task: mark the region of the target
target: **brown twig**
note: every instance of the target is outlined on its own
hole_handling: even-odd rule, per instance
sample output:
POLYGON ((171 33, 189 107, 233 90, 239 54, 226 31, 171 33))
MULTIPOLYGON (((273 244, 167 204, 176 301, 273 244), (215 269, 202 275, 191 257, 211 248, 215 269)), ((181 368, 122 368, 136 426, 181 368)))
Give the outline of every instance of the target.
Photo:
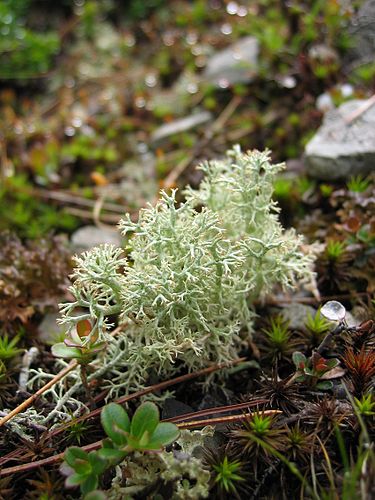
MULTIPOLYGON (((78 362, 76 360, 72 360, 67 367, 66 367, 57 374, 47 383, 43 386, 35 393, 19 405, 8 414, 0 420, 0 427, 3 425, 16 415, 32 405, 37 398, 58 382, 63 378, 70 372, 78 366, 78 362)), ((122 329, 123 325, 120 325, 111 332, 111 335, 114 336, 122 329)))
MULTIPOLYGON (((198 428, 203 426, 237 422, 251 418, 252 418, 253 413, 250 412, 238 415, 234 415, 190 422, 183 422, 175 424, 180 428, 185 429, 198 428)), ((18 465, 0 470, 0 476, 6 476, 12 474, 31 470, 43 466, 54 464, 63 460, 65 451, 53 456, 26 464, 18 465)), ((96 442, 82 447, 81 449, 87 452, 95 450, 101 447, 102 440, 96 442)), ((267 410, 262 413, 265 415, 274 415, 283 413, 279 410, 267 410)), ((184 415, 180 417, 183 419, 184 415)))
POLYGON ((34 403, 36 399, 54 385, 63 378, 70 372, 78 366, 77 361, 72 360, 69 365, 62 370, 46 384, 42 387, 35 393, 19 405, 4 417, 0 421, 0 427, 7 423, 10 419, 30 406, 34 403))
MULTIPOLYGON (((170 386, 178 384, 201 376, 206 375, 223 368, 236 365, 246 360, 244 356, 243 358, 239 358, 229 362, 220 363, 200 370, 195 372, 185 374, 175 378, 155 384, 132 394, 124 396, 115 401, 117 404, 121 404, 145 395, 154 392, 164 389, 170 386)), ((50 432, 45 438, 45 442, 47 442, 55 436, 60 434, 66 430, 72 425, 82 421, 88 420, 99 416, 102 408, 96 408, 96 409, 50 432)), ((11 453, 4 457, 0 458, 0 466, 10 460, 20 459, 19 454, 16 457, 12 451, 11 453)), ((112 332, 113 335, 118 331, 119 327, 112 332)), ((0 470, 0 476, 2 473, 0 470)))
MULTIPOLYGON (((179 428, 186 429, 197 428, 209 425, 223 424, 228 423, 232 423, 244 420, 251 418, 254 414, 251 412, 238 415, 232 415, 221 417, 217 417, 209 419, 192 421, 193 422, 187 422, 175 423, 179 428)), ((283 413, 279 410, 266 410, 261 413, 266 416, 271 415, 275 415, 283 413)))
MULTIPOLYGON (((89 219, 95 221, 95 216, 92 211, 84 210, 76 208, 70 207, 64 207, 64 212, 69 213, 78 217, 85 219, 89 219)), ((101 220, 105 222, 109 225, 114 225, 118 224, 120 217, 119 215, 106 214, 102 214, 101 216, 101 220)))
POLYGON ((241 96, 234 96, 219 116, 208 129, 205 133, 203 139, 196 145, 191 154, 181 160, 174 169, 172 169, 163 182, 163 187, 167 189, 175 186, 178 179, 195 158, 197 158, 202 150, 206 147, 216 133, 221 131, 225 124, 233 114, 242 101, 241 96))
MULTIPOLYGON (((230 362, 226 362, 218 364, 190 373, 185 374, 150 386, 144 389, 122 397, 114 401, 118 404, 122 404, 145 395, 165 389, 173 385, 176 385, 198 377, 203 376, 227 367, 236 365, 246 360, 244 356, 243 358, 239 358, 230 362)), ((73 424, 99 416, 102 408, 98 408, 78 418, 62 427, 51 432, 51 437, 53 437, 67 429, 73 424)))
POLYGON ((344 118, 346 125, 349 125, 358 118, 375 104, 375 94, 373 94, 370 98, 365 101, 360 107, 344 118))
POLYGON ((164 421, 169 422, 176 422, 181 421, 182 416, 184 421, 193 418, 198 418, 203 416, 226 412, 239 410, 241 409, 245 409, 261 404, 269 402, 265 399, 260 399, 258 400, 252 401, 236 404, 217 407, 209 408, 195 412, 188 413, 183 415, 184 416, 179 415, 171 418, 164 419, 164 421))

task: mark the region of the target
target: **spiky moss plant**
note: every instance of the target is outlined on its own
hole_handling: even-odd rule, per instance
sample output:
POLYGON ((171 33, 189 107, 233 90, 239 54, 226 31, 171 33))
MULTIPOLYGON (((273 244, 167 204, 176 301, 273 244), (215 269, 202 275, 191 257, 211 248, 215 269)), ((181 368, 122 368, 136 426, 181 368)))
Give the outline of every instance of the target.
POLYGON ((347 246, 345 242, 332 239, 328 239, 324 252, 318 257, 316 264, 316 268, 318 276, 318 282, 319 288, 330 294, 333 294, 344 289, 346 284, 350 278, 350 264, 353 259, 353 255, 347 250, 347 246))
POLYGON ((242 424, 240 428, 235 429, 230 432, 230 439, 228 449, 236 452, 245 457, 256 457, 268 462, 270 457, 268 446, 270 446, 277 451, 281 451, 285 449, 286 443, 286 430, 275 427, 276 421, 275 417, 267 416, 260 412, 258 412, 251 418, 245 420, 242 424))
POLYGON ((301 397, 299 390, 300 388, 298 384, 290 382, 291 376, 285 379, 280 380, 276 371, 274 371, 270 378, 265 377, 261 379, 260 387, 256 392, 256 397, 263 398, 269 402, 265 406, 274 409, 278 409, 289 415, 299 409, 301 405, 300 401, 301 397))
POLYGON ((10 340, 7 334, 0 334, 0 361, 6 361, 10 360, 22 352, 22 349, 18 348, 17 345, 20 339, 19 335, 10 340))
POLYGON ((352 176, 349 180, 347 184, 347 187, 349 191, 356 193, 361 193, 365 191, 369 186, 371 182, 371 180, 360 175, 356 175, 358 176, 352 176))
MULTIPOLYGON (((71 333, 81 321, 90 320, 91 331, 82 341, 81 347, 93 341, 107 342, 107 352, 98 353, 98 360, 91 362, 92 376, 101 376, 111 388, 110 397, 122 391, 129 391, 141 388, 151 370, 162 376, 169 376, 175 369, 175 361, 192 371, 211 362, 227 361, 233 358, 240 343, 240 332, 245 339, 250 335, 254 314, 250 307, 254 300, 264 296, 277 283, 285 287, 292 287, 298 279, 311 278, 312 255, 304 253, 301 248, 301 238, 292 230, 284 231, 278 220, 278 209, 272 198, 274 176, 283 168, 283 164, 273 165, 268 152, 253 151, 245 154, 236 148, 228 152, 227 159, 206 163, 201 167, 207 175, 198 191, 186 190, 186 202, 177 206, 174 191, 170 194, 163 192, 158 203, 140 211, 138 223, 132 222, 128 214, 120 224, 122 232, 126 237, 130 233, 128 262, 121 250, 109 245, 99 246, 77 258, 71 290, 75 300, 62 306, 62 321, 71 333), (118 339, 113 339, 109 334, 108 318, 116 316, 126 327, 125 334, 118 339)), ((78 378, 75 389, 70 388, 70 396, 81 391, 78 378)), ((67 402, 58 401, 59 409, 67 402)))
POLYGON ((239 499, 245 495, 249 496, 249 472, 242 461, 235 457, 229 456, 221 449, 205 448, 203 451, 203 463, 211 471, 210 489, 210 493, 219 499, 234 498, 239 499))
POLYGON ((364 393, 366 393, 373 384, 373 380, 375 373, 375 351, 367 351, 363 345, 359 352, 355 352, 351 347, 347 348, 342 358, 344 364, 347 371, 347 378, 348 378, 354 395, 359 397, 364 393))
POLYGON ((354 398, 355 405, 357 409, 361 416, 366 417, 371 417, 375 415, 375 402, 373 394, 370 393, 366 395, 363 395, 360 399, 356 398, 354 398))
POLYGON ((315 347, 320 344, 324 337, 332 327, 331 323, 321 314, 320 309, 318 310, 313 317, 309 312, 307 318, 305 322, 305 327, 308 333, 309 341, 313 347, 315 347))
POLYGON ((265 354, 265 358, 271 358, 272 361, 290 358, 297 344, 297 342, 291 338, 292 334, 289 328, 289 321, 285 321, 285 319, 280 315, 270 319, 269 327, 262 329, 262 332, 264 337, 261 349, 265 354))

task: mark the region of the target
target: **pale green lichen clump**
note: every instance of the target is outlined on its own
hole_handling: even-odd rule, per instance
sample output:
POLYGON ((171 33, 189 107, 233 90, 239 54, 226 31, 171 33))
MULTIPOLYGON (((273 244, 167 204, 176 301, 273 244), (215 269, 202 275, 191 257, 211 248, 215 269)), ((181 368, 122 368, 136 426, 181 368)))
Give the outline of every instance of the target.
POLYGON ((97 247, 77 258, 71 291, 75 298, 74 302, 62 305, 62 322, 72 329, 80 320, 89 319, 93 330, 84 342, 90 343, 90 337, 109 343, 106 350, 91 364, 107 382, 111 396, 141 387, 151 371, 167 377, 171 374, 176 361, 191 370, 216 362, 229 360, 235 357, 241 341, 250 335, 254 314, 251 307, 254 300, 262 297, 277 283, 285 287, 293 286, 298 279, 311 280, 313 255, 304 253, 301 248, 301 238, 292 230, 284 231, 278 219, 278 209, 272 199, 274 177, 284 166, 270 163, 269 153, 256 151, 244 153, 235 147, 223 160, 212 161, 202 165, 205 177, 198 190, 187 189, 185 202, 177 205, 174 191, 170 194, 163 192, 159 202, 140 211, 138 223, 133 223, 128 215, 120 223, 120 229, 126 237, 130 236, 127 260, 119 249, 109 245, 97 247), (118 339, 109 335, 108 317, 116 315, 126 326, 118 339))
POLYGON ((193 455, 203 446, 205 438, 213 436, 214 428, 208 426, 198 431, 182 430, 180 436, 176 442, 180 450, 162 451, 156 454, 136 453, 122 462, 116 469, 116 477, 113 479, 111 489, 107 492, 108 500, 119 500, 125 498, 132 499, 135 495, 139 496, 152 485, 156 488, 168 488, 170 500, 194 500, 208 497, 209 491, 210 472, 205 467, 201 459, 193 455))

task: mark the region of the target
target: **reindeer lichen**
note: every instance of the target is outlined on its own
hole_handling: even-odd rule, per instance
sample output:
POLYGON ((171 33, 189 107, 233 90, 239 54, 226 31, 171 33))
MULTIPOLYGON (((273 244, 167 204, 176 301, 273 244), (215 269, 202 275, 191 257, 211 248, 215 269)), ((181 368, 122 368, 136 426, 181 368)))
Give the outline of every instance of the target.
POLYGON ((276 283, 289 288, 300 279, 309 280, 312 275, 312 255, 302 251, 302 240, 293 230, 285 231, 278 220, 278 208, 272 199, 273 183, 276 174, 283 168, 282 164, 272 165, 268 152, 254 152, 242 153, 238 147, 230 151, 225 159, 208 162, 202 165, 205 176, 198 190, 186 189, 186 202, 177 204, 174 190, 170 195, 163 191, 159 203, 141 210, 137 222, 132 222, 128 214, 120 223, 120 230, 129 239, 126 258, 121 249, 106 245, 95 248, 77 258, 71 291, 76 300, 61 306, 62 321, 71 332, 81 320, 90 320, 92 327, 90 334, 82 339, 82 344, 98 341, 107 343, 107 349, 92 362, 93 377, 97 369, 110 388, 110 396, 142 387, 150 372, 155 372, 162 376, 170 375, 177 361, 191 371, 209 363, 229 360, 235 358, 240 342, 250 336, 254 314, 252 304, 271 290, 276 283), (112 326, 107 322, 115 317, 126 326, 120 338, 115 339, 109 334, 112 326))

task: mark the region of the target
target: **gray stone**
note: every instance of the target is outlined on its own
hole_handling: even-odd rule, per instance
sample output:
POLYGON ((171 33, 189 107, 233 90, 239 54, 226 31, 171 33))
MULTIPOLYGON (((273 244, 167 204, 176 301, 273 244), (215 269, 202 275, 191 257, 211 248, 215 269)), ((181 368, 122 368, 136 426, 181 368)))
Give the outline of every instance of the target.
POLYGON ((304 329, 305 324, 308 318, 309 313, 314 318, 316 311, 313 307, 303 304, 295 302, 284 306, 281 312, 284 320, 289 321, 289 325, 290 329, 295 330, 300 330, 304 329))
POLYGON ((349 28, 349 34, 351 35, 353 47, 350 52, 351 58, 361 63, 373 62, 375 55, 375 0, 368 0, 363 3, 354 17, 349 28))
POLYGON ((213 55, 208 61, 205 69, 202 75, 202 81, 211 83, 219 87, 225 87, 229 85, 240 83, 248 83, 252 81, 258 72, 259 41, 254 37, 248 36, 240 39, 235 43, 213 55))
POLYGON ((366 175, 375 170, 375 105, 370 106, 355 118, 355 114, 366 106, 367 100, 353 100, 344 103, 337 109, 330 111, 326 114, 322 125, 310 142, 306 145, 305 156, 309 174, 314 177, 325 180, 345 179, 355 175, 366 175))
POLYGON ((151 137, 151 143, 157 143, 162 141, 173 134, 180 133, 187 131, 201 125, 208 123, 212 118, 212 114, 206 111, 202 111, 169 123, 167 123, 161 126, 154 131, 151 137))
POLYGON ((309 58, 318 61, 327 63, 331 62, 338 61, 338 55, 336 51, 332 48, 326 45, 322 44, 316 44, 311 47, 308 52, 309 58))
POLYGON ((38 334, 39 339, 45 343, 50 344, 57 342, 62 341, 63 336, 67 329, 66 325, 61 325, 57 323, 57 320, 60 316, 56 313, 51 313, 46 314, 41 322, 38 327, 38 334))
POLYGON ((119 233, 116 229, 105 228, 101 228, 94 226, 84 226, 72 234, 71 240, 72 244, 77 251, 84 251, 98 245, 107 243, 112 244, 117 246, 121 246, 121 237, 119 233))

